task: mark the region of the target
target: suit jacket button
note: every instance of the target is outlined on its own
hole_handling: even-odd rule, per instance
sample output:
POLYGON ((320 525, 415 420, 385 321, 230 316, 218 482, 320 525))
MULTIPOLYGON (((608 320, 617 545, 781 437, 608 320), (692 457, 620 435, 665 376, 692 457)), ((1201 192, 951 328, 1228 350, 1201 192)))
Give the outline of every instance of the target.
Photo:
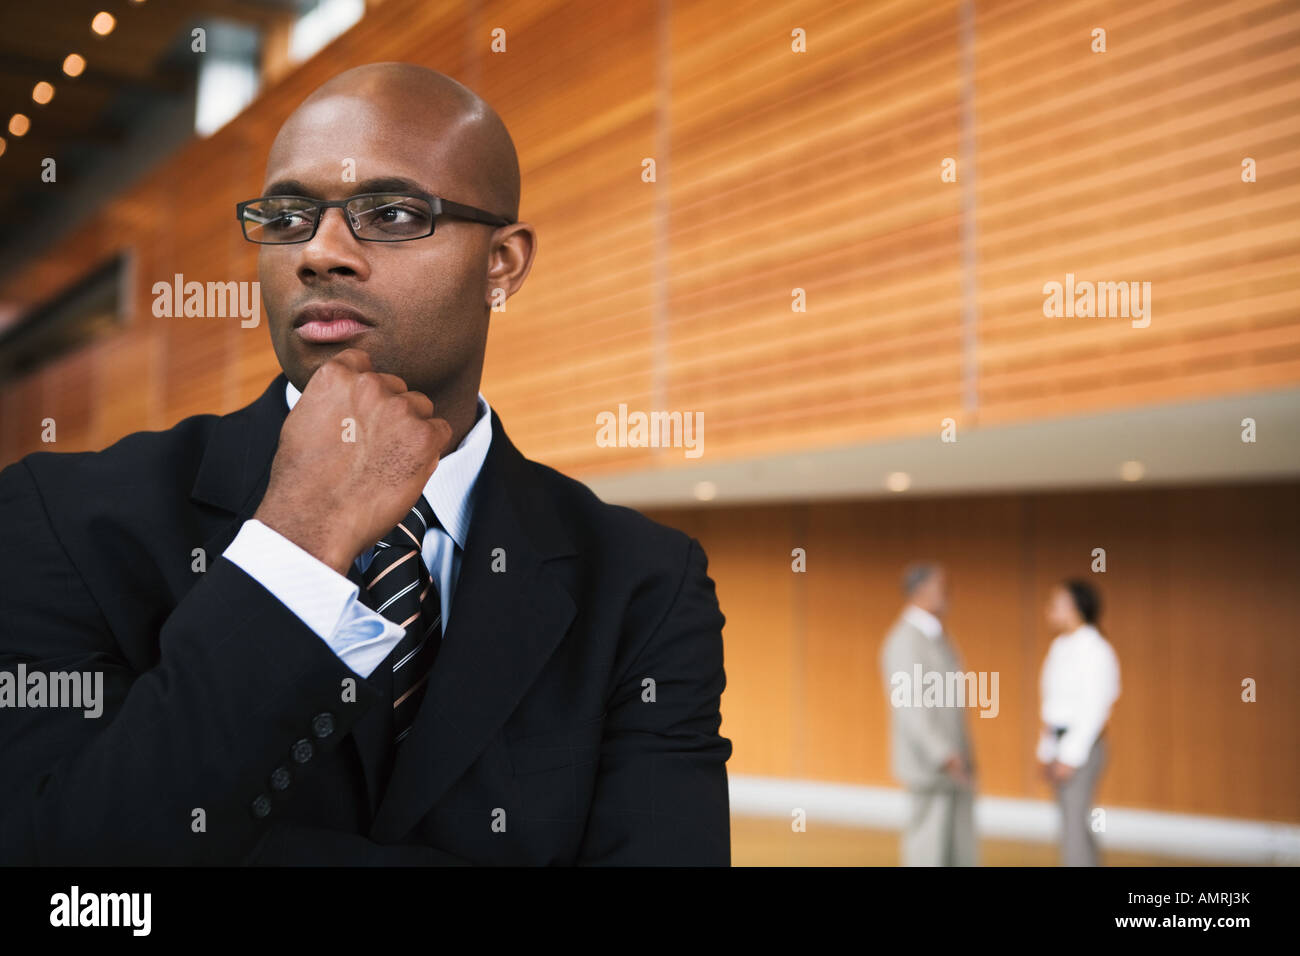
POLYGON ((270 798, 267 795, 263 794, 257 797, 253 802, 251 807, 253 816, 258 819, 266 818, 271 811, 272 807, 270 798))
POLYGON ((333 714, 325 712, 314 716, 312 723, 312 732, 315 737, 319 739, 323 739, 329 737, 334 731, 335 727, 333 714))
POLYGON ((312 744, 305 738, 296 742, 291 749, 291 755, 294 761, 300 764, 304 764, 311 759, 314 751, 312 744))
POLYGON ((270 785, 274 790, 279 791, 287 790, 291 782, 291 775, 288 769, 284 767, 278 767, 272 774, 270 778, 270 785))

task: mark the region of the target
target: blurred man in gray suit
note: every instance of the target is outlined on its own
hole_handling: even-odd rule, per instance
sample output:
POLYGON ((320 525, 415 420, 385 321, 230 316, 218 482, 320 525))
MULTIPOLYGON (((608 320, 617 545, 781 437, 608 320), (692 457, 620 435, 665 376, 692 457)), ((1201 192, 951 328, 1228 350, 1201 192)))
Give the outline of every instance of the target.
POLYGON ((919 688, 913 687, 927 673, 949 674, 960 670, 958 657, 941 621, 948 607, 944 569, 933 563, 914 563, 904 571, 903 589, 907 602, 881 648, 881 666, 891 706, 891 765, 894 776, 908 789, 908 816, 902 839, 902 864, 910 866, 968 866, 976 864, 976 845, 973 814, 973 761, 963 706, 922 706, 919 688))

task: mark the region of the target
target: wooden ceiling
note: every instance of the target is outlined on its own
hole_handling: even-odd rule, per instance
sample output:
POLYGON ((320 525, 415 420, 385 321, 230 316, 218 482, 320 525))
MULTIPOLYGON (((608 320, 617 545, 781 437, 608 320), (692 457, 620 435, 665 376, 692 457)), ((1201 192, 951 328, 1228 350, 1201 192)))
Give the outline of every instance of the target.
POLYGON ((0 160, 0 224, 19 222, 52 187, 41 180, 42 159, 53 156, 58 163, 58 183, 67 185, 96 164, 109 161, 150 107, 163 99, 192 96, 199 57, 188 54, 190 30, 197 25, 220 19, 267 29, 291 16, 306 0, 6 0, 0 7, 0 134, 6 145, 0 160), (116 18, 116 27, 105 37, 91 31, 91 20, 102 10, 116 18), (72 52, 86 59, 85 71, 73 79, 62 72, 63 60, 72 52), (55 96, 42 106, 32 100, 33 89, 40 80, 54 84, 55 96), (7 130, 13 114, 24 113, 31 121, 29 132, 19 138, 7 130))

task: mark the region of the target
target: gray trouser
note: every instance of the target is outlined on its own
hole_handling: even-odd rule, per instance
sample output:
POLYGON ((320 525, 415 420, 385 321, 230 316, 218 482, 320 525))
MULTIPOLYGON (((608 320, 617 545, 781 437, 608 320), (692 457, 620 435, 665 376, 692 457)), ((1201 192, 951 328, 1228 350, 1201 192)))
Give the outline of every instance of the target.
POLYGON ((1091 824, 1092 803, 1100 775, 1106 761, 1107 749, 1104 735, 1095 742, 1085 763, 1077 769, 1067 782, 1057 785, 1057 797, 1062 816, 1062 866, 1097 866, 1099 862, 1098 848, 1091 824))
POLYGON ((971 790, 955 785, 942 784, 934 788, 922 790, 908 790, 908 818, 902 834, 902 866, 972 866, 976 864, 976 844, 973 811, 973 795, 971 790))

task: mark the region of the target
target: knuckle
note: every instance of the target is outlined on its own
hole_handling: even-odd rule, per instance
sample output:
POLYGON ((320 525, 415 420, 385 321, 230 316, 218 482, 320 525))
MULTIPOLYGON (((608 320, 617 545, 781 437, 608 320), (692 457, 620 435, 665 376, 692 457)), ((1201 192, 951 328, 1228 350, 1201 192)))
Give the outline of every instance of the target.
POLYGON ((421 442, 426 451, 436 451, 440 450, 445 440, 442 429, 427 420, 420 420, 420 430, 421 442))

